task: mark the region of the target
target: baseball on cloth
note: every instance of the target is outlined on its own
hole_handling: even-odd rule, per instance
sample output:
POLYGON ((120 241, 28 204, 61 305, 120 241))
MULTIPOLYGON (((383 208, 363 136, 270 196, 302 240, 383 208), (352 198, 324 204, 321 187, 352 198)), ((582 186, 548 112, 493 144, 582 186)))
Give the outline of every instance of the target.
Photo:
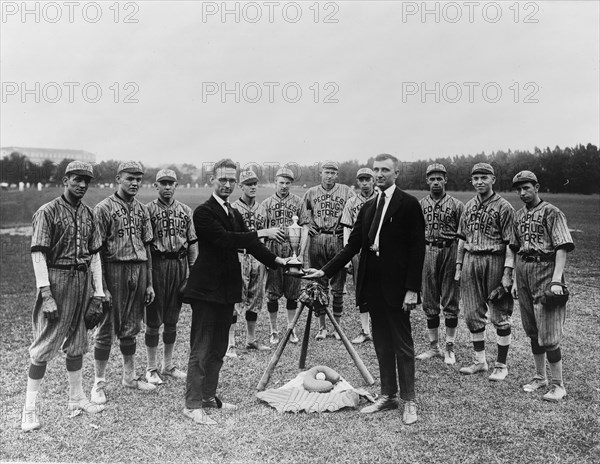
POLYGON ((320 373, 317 373, 315 378, 318 380, 325 380, 326 378, 325 374, 322 372, 318 372, 320 373))

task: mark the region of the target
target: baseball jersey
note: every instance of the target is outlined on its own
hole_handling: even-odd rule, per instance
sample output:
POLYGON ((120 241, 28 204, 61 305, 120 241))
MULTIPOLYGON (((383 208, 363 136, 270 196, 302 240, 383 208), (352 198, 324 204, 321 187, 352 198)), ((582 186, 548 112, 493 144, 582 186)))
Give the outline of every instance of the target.
POLYGON ((264 212, 260 204, 255 201, 253 205, 249 205, 240 198, 230 205, 241 214, 245 224, 249 231, 253 232, 264 228, 265 221, 264 212))
POLYGON ((101 247, 102 241, 94 220, 94 216, 91 208, 81 202, 76 208, 70 204, 62 194, 61 196, 41 206, 34 214, 32 221, 33 225, 33 231, 31 245, 31 252, 42 251, 45 255, 47 264, 71 265, 85 263, 89 264, 92 254, 96 253, 101 247))
POLYGON ((152 242, 153 235, 148 208, 135 198, 129 204, 116 193, 97 204, 94 210, 96 222, 101 238, 106 260, 111 262, 122 261, 148 261, 145 246, 152 242))
POLYGON ((553 254, 558 248, 564 248, 569 252, 573 250, 574 246, 572 238, 568 228, 565 215, 555 206, 547 202, 542 200, 538 205, 530 209, 524 206, 515 213, 514 230, 516 238, 516 246, 512 247, 521 254, 553 254))
POLYGON ((197 238, 192 218, 192 211, 190 207, 176 200, 169 205, 165 204, 161 199, 156 199, 146 205, 150 218, 153 234, 153 239, 151 247, 154 252, 162 253, 171 252, 177 252, 196 242, 197 238))
POLYGON ((307 224, 316 228, 320 231, 335 231, 339 229, 341 216, 346 202, 355 195, 352 189, 346 185, 337 183, 329 190, 325 190, 321 185, 315 186, 307 190, 302 199, 302 204, 299 224, 303 225, 307 224))
POLYGON ((482 202, 477 195, 467 203, 459 225, 458 235, 465 241, 465 250, 472 252, 502 252, 507 244, 514 244, 514 209, 507 200, 493 191, 492 196, 482 202))
POLYGON ((353 227, 356 221, 358 214, 360 210, 367 201, 377 196, 377 192, 373 190, 370 196, 364 196, 362 192, 349 198, 345 204, 342 213, 340 220, 340 225, 351 228, 353 227))
POLYGON ((446 193, 441 199, 435 200, 429 195, 420 200, 420 204, 422 209, 425 220, 425 240, 432 242, 443 240, 447 240, 455 235, 459 228, 459 223, 464 211, 465 205, 459 200, 446 193))
POLYGON ((302 199, 298 196, 290 193, 284 198, 279 197, 276 193, 265 199, 261 204, 265 217, 265 228, 278 227, 285 227, 289 226, 293 223, 292 218, 295 215, 300 218, 300 211, 302 203, 302 199))

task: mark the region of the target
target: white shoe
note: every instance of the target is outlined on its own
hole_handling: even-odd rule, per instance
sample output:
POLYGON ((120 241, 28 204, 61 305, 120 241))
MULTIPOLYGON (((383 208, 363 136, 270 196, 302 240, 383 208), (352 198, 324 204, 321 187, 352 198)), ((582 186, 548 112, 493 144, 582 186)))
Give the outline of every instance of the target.
POLYGON ((454 365, 456 361, 455 357, 454 348, 454 343, 452 342, 446 342, 446 347, 444 351, 444 360, 445 364, 450 365, 454 365))
POLYGON ((279 338, 279 333, 277 332, 272 332, 270 336, 270 344, 274 345, 278 345, 280 339, 279 338))
POLYGON ((435 348, 431 348, 428 350, 420 354, 416 357, 416 359, 421 360, 427 360, 436 357, 440 357, 442 359, 443 355, 441 350, 437 344, 435 348))
POLYGON ((175 366, 168 370, 165 370, 164 367, 161 371, 161 375, 166 376, 172 377, 172 378, 180 380, 186 380, 187 378, 187 374, 176 367, 175 366))
POLYGON ((290 335, 289 341, 292 343, 296 344, 300 341, 299 340, 294 330, 293 329, 290 335))
POLYGON ((233 358, 237 358, 238 356, 236 352, 236 349, 234 345, 230 345, 227 350, 225 356, 228 357, 233 358))
POLYGON ((492 373, 489 377, 489 380, 494 381, 501 381, 505 379, 508 373, 508 370, 506 364, 505 364, 497 362, 496 361, 494 369, 492 373))
POLYGON ((485 362, 479 363, 475 362, 469 366, 460 368, 460 373, 467 375, 471 375, 479 372, 483 372, 488 371, 488 366, 487 361, 483 361, 485 362))
POLYGON ((564 398, 567 394, 565 387, 563 385, 555 384, 551 384, 550 390, 542 397, 543 400, 551 402, 558 402, 564 398))
POLYGON ((32 409, 28 409, 24 407, 22 413, 22 417, 21 430, 24 432, 28 432, 39 429, 41 426, 37 413, 37 408, 35 407, 32 409))
POLYGON ((315 339, 319 340, 323 340, 327 338, 328 333, 327 329, 323 328, 321 328, 315 337, 315 339))
POLYGON ((537 375, 527 384, 523 385, 523 390, 528 393, 537 391, 539 389, 547 386, 548 384, 548 380, 538 375, 537 375))
POLYGON ((163 381, 158 374, 157 370, 151 370, 146 372, 146 379, 149 384, 155 385, 159 385, 163 384, 163 381))
POLYGON ((90 398, 93 403, 100 404, 106 404, 107 400, 104 390, 106 384, 104 381, 100 381, 94 385, 91 391, 90 398))

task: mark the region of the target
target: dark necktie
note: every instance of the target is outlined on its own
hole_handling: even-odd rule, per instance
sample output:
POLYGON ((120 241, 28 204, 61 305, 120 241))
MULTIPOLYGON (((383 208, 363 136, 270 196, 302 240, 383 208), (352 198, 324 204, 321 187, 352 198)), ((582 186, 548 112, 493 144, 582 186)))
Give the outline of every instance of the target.
POLYGON ((384 206, 385 202, 385 196, 384 192, 379 193, 377 209, 369 230, 368 236, 370 245, 374 243, 378 228, 381 221, 384 206))
POLYGON ((233 222, 234 220, 234 215, 232 209, 232 208, 229 202, 225 201, 224 204, 227 210, 229 219, 233 222))

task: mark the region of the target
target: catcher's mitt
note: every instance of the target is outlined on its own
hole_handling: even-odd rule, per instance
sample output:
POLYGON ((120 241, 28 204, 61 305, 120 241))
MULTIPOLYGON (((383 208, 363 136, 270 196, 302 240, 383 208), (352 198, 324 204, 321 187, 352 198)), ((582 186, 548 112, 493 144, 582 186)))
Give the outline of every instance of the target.
POLYGON ((566 304, 569 298, 569 292, 567 286, 561 283, 557 282, 552 282, 546 286, 546 288, 543 294, 540 299, 540 303, 547 306, 558 306, 566 304), (551 286, 560 286, 563 290, 563 294, 556 294, 551 291, 551 286))
POLYGON ((185 278, 180 285, 178 289, 178 294, 177 292, 179 302, 182 303, 190 303, 184 298, 184 294, 187 286, 188 280, 188 278, 185 278))
POLYGON ((88 303, 84 316, 85 325, 87 330, 90 330, 94 328, 101 322, 104 317, 104 310, 105 306, 103 301, 101 297, 92 297, 88 303))
POLYGON ((488 297, 488 301, 493 301, 498 302, 508 297, 511 297, 510 292, 509 292, 501 285, 500 285, 491 292, 488 297))

